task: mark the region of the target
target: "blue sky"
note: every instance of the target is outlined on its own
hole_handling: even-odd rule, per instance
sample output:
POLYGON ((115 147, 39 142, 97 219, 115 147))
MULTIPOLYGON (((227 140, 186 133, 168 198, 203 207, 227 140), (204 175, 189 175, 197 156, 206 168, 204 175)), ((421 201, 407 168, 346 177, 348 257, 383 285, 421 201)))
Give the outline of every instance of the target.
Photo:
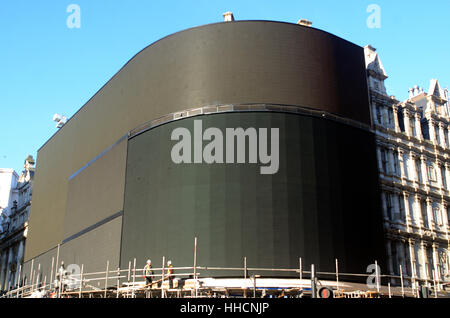
POLYGON ((361 46, 369 44, 377 48, 389 77, 387 84, 388 93, 400 99, 407 99, 407 89, 416 84, 428 89, 430 79, 438 78, 443 88, 450 85, 449 41, 450 21, 450 0, 421 1, 417 0, 330 0, 326 1, 296 0, 289 1, 249 0, 167 0, 121 0, 43 0, 37 1, 3 0, 0 9, 0 167, 13 168, 20 173, 24 159, 29 153, 36 157, 37 150, 56 130, 52 117, 54 113, 61 113, 70 117, 137 52, 162 37, 187 28, 223 20, 222 13, 231 10, 237 20, 272 20, 296 23, 301 18, 312 20, 314 27, 330 32, 361 46), (69 29, 65 23, 69 14, 65 11, 70 4, 77 4, 81 9, 81 28, 69 29), (377 4, 381 10, 381 28, 368 28, 366 22, 370 14, 366 10, 370 4, 377 4))

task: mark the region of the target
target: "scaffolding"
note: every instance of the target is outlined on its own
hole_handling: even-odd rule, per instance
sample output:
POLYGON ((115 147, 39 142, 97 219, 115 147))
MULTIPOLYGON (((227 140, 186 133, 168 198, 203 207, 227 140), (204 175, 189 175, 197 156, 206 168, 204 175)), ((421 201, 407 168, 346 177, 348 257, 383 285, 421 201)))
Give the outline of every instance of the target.
POLYGON ((335 272, 323 272, 315 271, 313 263, 308 271, 304 269, 302 258, 298 258, 298 268, 260 268, 247 266, 247 258, 243 257, 243 267, 220 267, 198 266, 197 261, 197 238, 194 242, 194 259, 193 266, 173 267, 174 275, 169 275, 165 266, 165 257, 162 258, 162 267, 153 268, 152 283, 146 284, 144 273, 145 268, 137 268, 136 258, 128 262, 128 268, 110 268, 110 261, 106 262, 105 271, 95 272, 85 272, 83 263, 79 273, 65 273, 55 271, 52 263, 50 278, 42 277, 40 264, 34 270, 34 262, 31 263, 30 280, 25 279, 20 265, 18 273, 18 287, 7 290, 0 298, 223 298, 227 297, 278 298, 314 298, 318 297, 349 298, 365 298, 424 297, 422 288, 424 284, 431 293, 427 297, 450 297, 449 284, 437 279, 433 270, 433 280, 424 281, 414 276, 405 276, 401 264, 399 268, 399 275, 381 275, 376 259, 372 274, 343 273, 339 271, 339 261, 335 258, 335 272), (229 273, 226 277, 210 274, 219 271, 229 273), (325 288, 328 292, 322 293, 325 288))

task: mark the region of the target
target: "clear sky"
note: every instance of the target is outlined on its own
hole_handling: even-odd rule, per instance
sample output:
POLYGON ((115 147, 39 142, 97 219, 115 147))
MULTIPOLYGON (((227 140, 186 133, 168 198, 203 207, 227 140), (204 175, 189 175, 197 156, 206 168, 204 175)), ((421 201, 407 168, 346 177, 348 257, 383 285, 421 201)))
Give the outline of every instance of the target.
POLYGON ((2 0, 0 7, 0 168, 13 168, 20 173, 25 158, 29 153, 36 157, 37 151, 56 130, 52 117, 54 113, 60 113, 70 117, 93 95, 131 58, 143 48, 164 36, 194 26, 223 21, 222 13, 232 11, 237 20, 273 20, 296 23, 301 17, 313 21, 313 27, 327 31, 361 46, 369 44, 377 48, 388 75, 387 85, 388 93, 402 100, 407 98, 408 88, 418 84, 428 91, 429 79, 438 78, 442 87, 450 86, 449 40, 450 22, 450 0, 421 1, 417 0, 332 0, 322 1, 300 0, 230 0, 226 1, 212 0, 42 0, 38 1, 12 0, 2 0), (81 28, 68 28, 66 20, 73 13, 65 11, 70 4, 77 4, 81 10, 81 28), (374 12, 366 12, 371 3, 380 7, 380 28, 368 28, 367 19, 374 12))

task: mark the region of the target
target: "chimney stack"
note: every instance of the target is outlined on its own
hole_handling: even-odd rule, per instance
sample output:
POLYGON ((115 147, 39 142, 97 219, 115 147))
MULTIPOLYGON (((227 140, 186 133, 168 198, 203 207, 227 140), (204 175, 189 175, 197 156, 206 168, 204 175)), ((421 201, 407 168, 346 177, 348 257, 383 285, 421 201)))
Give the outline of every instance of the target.
POLYGON ((233 13, 229 11, 224 13, 223 14, 225 23, 226 22, 230 22, 235 20, 234 17, 233 13))
POLYGON ((310 27, 312 24, 312 22, 305 19, 301 19, 296 23, 303 26, 310 27))

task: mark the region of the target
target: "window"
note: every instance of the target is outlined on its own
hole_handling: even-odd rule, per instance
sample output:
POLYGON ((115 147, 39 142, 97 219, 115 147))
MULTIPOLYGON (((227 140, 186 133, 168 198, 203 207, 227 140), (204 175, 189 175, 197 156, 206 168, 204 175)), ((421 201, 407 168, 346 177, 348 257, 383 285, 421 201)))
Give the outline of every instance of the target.
POLYGON ((399 107, 397 111, 399 126, 400 126, 400 130, 401 132, 405 132, 404 118, 402 109, 400 108, 399 107))
POLYGON ((433 216, 435 221, 438 226, 442 226, 442 217, 441 210, 439 205, 437 205, 433 207, 433 216))
POLYGON ((449 149, 449 142, 448 137, 445 131, 446 128, 444 126, 444 134, 443 132, 444 139, 444 143, 447 149, 448 147, 449 149))
POLYGON ((441 174, 442 183, 442 187, 445 189, 447 189, 447 184, 446 175, 445 166, 442 165, 440 168, 441 174))
POLYGON ((428 121, 426 119, 422 119, 421 124, 422 134, 424 139, 429 140, 430 140, 429 128, 428 121))
POLYGON ((447 208, 447 226, 450 226, 450 206, 448 207, 447 208))
POLYGON ((380 150, 381 162, 382 166, 381 167, 382 173, 383 171, 386 175, 388 173, 387 168, 387 156, 385 148, 380 150))
POLYGON ((384 107, 380 105, 377 105, 376 110, 377 108, 377 120, 379 125, 383 126, 384 124, 384 115, 383 113, 384 107))
POLYGON ((398 176, 399 174, 399 163, 398 154, 395 150, 393 153, 394 161, 393 159, 394 169, 394 174, 398 176))
POLYGON ((416 277, 420 277, 421 270, 422 264, 420 261, 420 248, 418 244, 414 244, 414 253, 415 259, 414 264, 415 268, 414 272, 416 277))
POLYGON ((390 193, 386 193, 386 201, 387 215, 389 219, 389 220, 393 220, 392 205, 392 195, 390 193))
POLYGON ((436 182, 437 181, 435 168, 434 167, 432 164, 428 164, 427 166, 428 170, 428 179, 433 182, 436 182))
POLYGON ((388 121, 388 123, 387 127, 391 129, 394 127, 393 122, 393 112, 391 108, 387 108, 387 112, 388 116, 387 115, 388 119, 387 117, 388 121))
POLYGON ((429 228, 428 218, 427 209, 427 204, 426 200, 422 200, 421 203, 421 210, 423 223, 425 228, 429 228))
POLYGON ((404 256, 405 264, 405 268, 403 269, 404 273, 406 273, 407 276, 411 276, 411 271, 410 262, 406 260, 408 260, 410 259, 409 255, 409 251, 408 244, 404 244, 403 247, 404 256))
POLYGON ((401 220, 406 220, 405 215, 405 206, 404 197, 403 195, 399 195, 398 197, 399 207, 400 216, 401 220))
POLYGON ((410 124, 410 130, 411 136, 416 136, 416 133, 414 121, 414 117, 411 117, 409 122, 410 124))
POLYGON ((399 273, 399 262, 398 247, 398 243, 395 241, 393 241, 391 245, 391 249, 393 264, 393 269, 394 275, 398 275, 399 273))
POLYGON ((408 199, 408 206, 410 213, 411 219, 413 224, 417 224, 419 222, 417 222, 418 220, 416 211, 414 202, 414 198, 411 196, 409 196, 408 199))
POLYGON ((422 183, 422 176, 421 163, 420 159, 416 159, 418 160, 415 160, 416 173, 417 173, 416 180, 421 183, 422 183))
POLYGON ((410 162, 409 158, 407 154, 405 154, 403 155, 404 169, 404 175, 408 180, 409 178, 409 170, 410 162))
POLYGON ((435 128, 435 134, 436 142, 439 146, 441 143, 441 142, 439 130, 438 126, 437 125, 433 128, 435 128))
POLYGON ((426 258, 426 271, 428 278, 432 279, 433 262, 433 255, 431 247, 428 247, 424 249, 424 250, 426 258))

